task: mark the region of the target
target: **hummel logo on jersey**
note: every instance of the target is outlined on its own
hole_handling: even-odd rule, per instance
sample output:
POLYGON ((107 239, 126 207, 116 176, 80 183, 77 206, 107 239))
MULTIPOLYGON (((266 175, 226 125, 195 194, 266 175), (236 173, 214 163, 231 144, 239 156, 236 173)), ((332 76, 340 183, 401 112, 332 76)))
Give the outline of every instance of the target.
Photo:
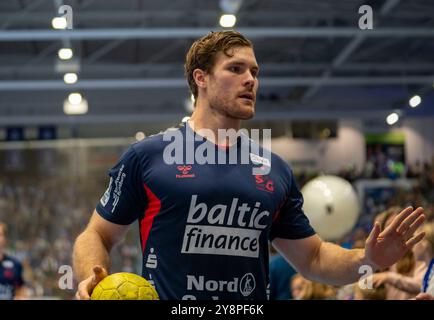
POLYGON ((181 165, 177 167, 178 170, 182 172, 183 176, 184 175, 188 174, 192 167, 191 165, 181 165))
POLYGON ((195 174, 190 172, 192 168, 192 166, 190 165, 179 165, 178 164, 177 169, 181 174, 176 174, 176 178, 194 178, 195 176, 195 174))

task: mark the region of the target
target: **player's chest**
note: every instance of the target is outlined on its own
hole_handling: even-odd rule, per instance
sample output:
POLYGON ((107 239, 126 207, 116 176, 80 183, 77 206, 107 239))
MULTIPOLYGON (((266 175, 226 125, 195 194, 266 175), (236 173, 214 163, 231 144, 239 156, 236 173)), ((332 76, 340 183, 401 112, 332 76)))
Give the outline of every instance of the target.
POLYGON ((163 202, 190 207, 199 202, 214 206, 227 207, 229 211, 233 205, 239 205, 254 209, 274 212, 286 196, 288 187, 281 177, 272 172, 267 175, 255 175, 250 165, 210 165, 188 164, 186 165, 172 165, 158 166, 148 172, 143 181, 163 202))

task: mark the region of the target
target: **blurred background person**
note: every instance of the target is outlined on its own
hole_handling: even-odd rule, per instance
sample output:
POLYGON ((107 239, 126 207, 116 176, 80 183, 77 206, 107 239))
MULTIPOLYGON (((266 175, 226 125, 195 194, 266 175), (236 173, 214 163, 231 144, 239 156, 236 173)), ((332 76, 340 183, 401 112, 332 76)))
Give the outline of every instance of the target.
POLYGON ((367 289, 369 288, 363 289, 358 285, 356 285, 358 284, 354 285, 354 300, 386 300, 386 297, 387 291, 384 285, 381 285, 375 288, 367 289))
POLYGON ((414 254, 416 259, 425 263, 427 267, 423 278, 421 292, 427 294, 434 296, 434 222, 424 224, 421 228, 426 234, 425 238, 417 245, 413 249, 414 254))
POLYGON ((337 288, 332 286, 310 280, 304 279, 303 282, 303 287, 300 293, 299 298, 301 300, 332 300, 336 299, 337 292, 337 288))
POLYGON ((299 274, 297 273, 291 278, 290 285, 292 299, 297 300, 301 300, 304 290, 305 284, 307 280, 299 274))
POLYGON ((23 271, 22 266, 20 262, 14 258, 6 254, 7 236, 7 227, 5 223, 0 222, 0 300, 22 299, 26 297, 26 292, 22 275, 23 271))

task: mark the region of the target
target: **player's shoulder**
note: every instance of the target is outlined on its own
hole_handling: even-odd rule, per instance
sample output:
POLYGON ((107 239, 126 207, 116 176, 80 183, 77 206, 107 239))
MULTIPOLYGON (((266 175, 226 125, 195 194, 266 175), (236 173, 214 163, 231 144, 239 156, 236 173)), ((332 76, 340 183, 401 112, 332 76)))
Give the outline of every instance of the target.
POLYGON ((256 141, 248 137, 247 135, 243 134, 243 138, 248 140, 250 147, 251 153, 255 156, 259 156, 260 158, 264 158, 270 161, 271 166, 273 169, 273 167, 279 170, 282 170, 290 172, 292 171, 287 161, 286 161, 277 154, 273 152, 272 153, 271 146, 270 144, 269 148, 265 148, 260 144, 256 141), (256 149, 256 152, 252 151, 256 149))
POLYGON ((287 170, 292 172, 292 170, 289 163, 280 156, 277 154, 273 152, 271 152, 272 158, 273 163, 278 165, 278 168, 283 170, 287 170))
POLYGON ((170 137, 171 137, 177 134, 181 137, 183 134, 183 127, 172 127, 165 130, 155 134, 149 136, 140 141, 134 143, 130 146, 138 155, 149 154, 155 154, 164 150, 164 149, 171 141, 170 137))

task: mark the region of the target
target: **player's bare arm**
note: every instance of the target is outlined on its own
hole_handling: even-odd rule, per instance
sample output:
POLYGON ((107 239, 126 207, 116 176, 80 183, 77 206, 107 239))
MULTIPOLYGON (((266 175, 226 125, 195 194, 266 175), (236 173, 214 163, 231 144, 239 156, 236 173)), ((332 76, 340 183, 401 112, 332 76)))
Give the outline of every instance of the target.
POLYGON ((104 219, 95 210, 85 230, 80 234, 75 243, 73 253, 73 264, 74 272, 79 282, 78 290, 76 297, 80 299, 89 299, 91 292, 98 282, 102 280, 108 273, 110 269, 110 259, 109 254, 114 245, 120 242, 129 227, 112 223, 104 219))
POLYGON ((360 276, 358 272, 359 267, 363 264, 364 258, 364 249, 346 250, 332 243, 322 241, 318 235, 314 235, 308 238, 293 240, 278 238, 274 239, 273 245, 304 277, 316 281, 330 284, 331 285, 341 285, 355 282, 360 276))
POLYGON ((297 268, 302 275, 310 279, 334 285, 340 285, 355 282, 360 278, 359 269, 361 265, 370 265, 374 270, 390 266, 397 261, 409 250, 424 237, 424 232, 413 235, 425 219, 422 207, 414 210, 409 206, 397 215, 389 226, 384 230, 380 230, 380 225, 376 223, 366 242, 365 249, 358 249, 348 250, 331 243, 323 241, 316 235, 304 239, 292 240, 277 238, 273 241, 273 245, 289 261, 297 268))

